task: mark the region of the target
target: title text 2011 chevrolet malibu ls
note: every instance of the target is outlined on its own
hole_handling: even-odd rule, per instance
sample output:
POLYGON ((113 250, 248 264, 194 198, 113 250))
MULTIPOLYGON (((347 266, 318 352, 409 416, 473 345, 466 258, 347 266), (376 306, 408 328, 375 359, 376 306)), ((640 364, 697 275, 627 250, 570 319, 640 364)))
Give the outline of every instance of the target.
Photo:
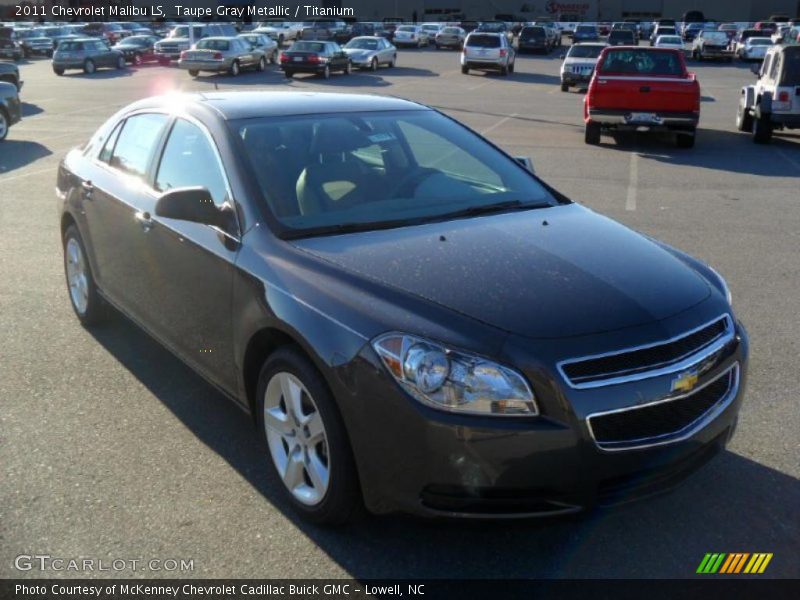
POLYGON ((644 496, 670 487, 723 448, 735 428, 744 385, 748 348, 746 333, 733 314, 725 281, 707 265, 569 201, 488 141, 438 111, 404 100, 360 95, 245 92, 161 97, 137 102, 114 115, 83 147, 70 152, 60 164, 58 179, 66 277, 73 309, 84 325, 96 323, 108 302, 123 312, 254 416, 275 470, 297 510, 317 522, 342 522, 363 502, 371 511, 482 517, 556 515, 644 496))

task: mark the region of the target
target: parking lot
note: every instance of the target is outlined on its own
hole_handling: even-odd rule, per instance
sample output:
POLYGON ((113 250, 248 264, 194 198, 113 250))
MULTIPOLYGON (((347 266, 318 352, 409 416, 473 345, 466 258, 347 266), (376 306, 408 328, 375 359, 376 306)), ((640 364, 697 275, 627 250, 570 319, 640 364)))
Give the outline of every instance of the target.
MULTIPOLYGON (((73 572, 18 572, 12 563, 18 554, 48 554, 54 557, 193 559, 195 577, 671 578, 692 576, 705 552, 774 552, 766 577, 800 577, 800 436, 798 356, 800 352, 800 135, 777 135, 770 146, 759 146, 733 125, 740 87, 754 78, 745 64, 692 64, 703 89, 702 113, 696 148, 679 150, 670 138, 639 136, 605 137, 598 148, 583 144, 582 93, 559 91, 559 53, 519 56, 512 76, 461 74, 456 51, 400 51, 398 68, 321 79, 302 74, 289 81, 273 65, 264 73, 192 78, 179 69, 156 66, 54 76, 47 59, 22 62, 24 119, 0 146, 0 394, 0 576, 81 576, 73 572), (83 329, 72 314, 65 287, 54 188, 57 164, 66 151, 84 140, 117 109, 136 99, 172 90, 207 91, 220 88, 323 91, 397 95, 431 105, 475 129, 512 154, 532 157, 538 175, 575 201, 705 260, 725 276, 733 292, 734 308, 750 332, 752 348, 748 389, 737 433, 727 451, 670 494, 575 519, 503 522, 432 522, 402 517, 365 517, 346 529, 318 529, 297 520, 266 468, 269 458, 247 416, 141 331, 121 317, 94 331, 83 329)), ((125 570, 117 575, 153 577, 176 573, 125 570)))

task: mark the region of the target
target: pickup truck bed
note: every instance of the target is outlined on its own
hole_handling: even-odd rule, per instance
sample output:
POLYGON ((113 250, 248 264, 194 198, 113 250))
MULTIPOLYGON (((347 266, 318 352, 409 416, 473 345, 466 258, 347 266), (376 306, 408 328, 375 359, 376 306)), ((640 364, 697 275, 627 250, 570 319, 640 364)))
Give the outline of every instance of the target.
POLYGON ((677 50, 626 46, 619 46, 606 49, 601 53, 584 102, 585 141, 589 144, 599 144, 602 131, 642 130, 675 132, 679 147, 693 147, 700 110, 700 88, 693 73, 687 71, 683 54, 677 50))

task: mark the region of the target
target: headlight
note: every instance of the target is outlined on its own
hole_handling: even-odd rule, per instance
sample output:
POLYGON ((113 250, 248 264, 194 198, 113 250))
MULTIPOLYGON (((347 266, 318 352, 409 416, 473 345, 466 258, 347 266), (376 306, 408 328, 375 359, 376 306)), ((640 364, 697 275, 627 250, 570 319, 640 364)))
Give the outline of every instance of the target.
POLYGON ((514 370, 476 355, 449 350, 440 344, 414 336, 398 333, 388 333, 373 340, 372 345, 388 371, 402 387, 418 401, 438 409, 453 412, 498 416, 537 416, 538 410, 534 395, 523 376, 514 370))
POLYGON ((708 267, 718 280, 720 289, 724 294, 728 303, 728 304, 732 306, 732 295, 730 290, 725 280, 714 268, 709 265, 708 267))

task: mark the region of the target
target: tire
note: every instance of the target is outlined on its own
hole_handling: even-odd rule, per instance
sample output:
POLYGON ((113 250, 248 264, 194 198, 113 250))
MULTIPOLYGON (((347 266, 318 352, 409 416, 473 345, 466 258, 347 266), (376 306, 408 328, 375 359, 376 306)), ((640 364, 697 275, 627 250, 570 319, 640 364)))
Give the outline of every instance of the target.
POLYGON ((265 362, 259 374, 257 389, 257 418, 259 431, 265 443, 271 465, 294 509, 304 518, 315 523, 332 525, 346 523, 361 506, 362 502, 355 463, 347 434, 336 404, 322 377, 310 361, 295 347, 284 347, 272 354, 265 362))
POLYGON ((287 79, 292 79, 294 75, 294 72, 292 71, 285 71, 284 74, 287 79))
POLYGON ((370 64, 370 69, 374 72, 378 70, 378 62, 377 58, 373 58, 370 64))
POLYGON ((240 73, 240 65, 238 61, 239 60, 234 60, 231 65, 228 72, 230 76, 235 77, 239 75, 240 73))
POLYGON ((106 315, 106 308, 98 292, 82 239, 75 225, 70 225, 63 235, 64 269, 70 303, 81 324, 85 326, 90 326, 101 322, 106 315))
POLYGON ((564 92, 568 92, 570 87, 569 85, 565 83, 561 83, 561 91, 564 92))
POLYGON ((59 67, 55 67, 54 66, 53 71, 57 76, 63 76, 65 71, 64 68, 59 67))
POLYGON ((138 66, 136 67, 141 66, 143 61, 140 53, 135 53, 133 57, 133 65, 138 66))
POLYGON ((261 72, 263 72, 266 70, 267 62, 265 58, 261 57, 257 66, 257 70, 261 72))
POLYGON ((696 128, 691 128, 691 135, 687 135, 679 134, 676 135, 676 146, 679 148, 686 149, 693 148, 695 144, 696 134, 696 128))
POLYGON ((509 70, 508 66, 503 66, 500 71, 500 74, 503 76, 508 76, 509 74, 509 70))
POLYGON ((346 75, 350 75, 352 72, 352 63, 350 63, 349 60, 343 72, 346 75))
POLYGON ((515 62, 511 62, 508 67, 508 70, 509 74, 513 74, 515 70, 515 62))
POLYGON ((278 60, 278 52, 277 47, 272 53, 269 60, 270 64, 276 64, 278 60))
POLYGON ((127 66, 124 56, 119 56, 117 60, 116 68, 119 70, 125 69, 127 66))
POLYGON ((86 60, 83 66, 84 73, 89 75, 93 74, 96 70, 96 66, 94 62, 93 61, 89 59, 90 60, 86 60))
POLYGON ((326 65, 320 75, 322 78, 327 80, 329 79, 331 74, 330 67, 326 65))
POLYGON ((585 143, 589 145, 599 145, 601 138, 601 128, 600 123, 590 122, 585 124, 585 143))
POLYGON ((744 132, 751 132, 753 129, 753 118, 749 111, 746 108, 742 99, 739 103, 736 120, 737 130, 744 132))
POLYGON ((773 129, 772 128, 772 124, 768 118, 761 117, 761 118, 752 118, 752 127, 753 141, 758 144, 767 144, 771 141, 773 129))
POLYGON ((395 55, 388 65, 389 68, 394 68, 396 65, 397 60, 397 56, 395 55))
POLYGON ((466 66, 462 66, 461 69, 462 74, 469 74, 469 68, 466 66))
POLYGON ((196 77, 199 75, 199 71, 197 70, 188 70, 188 74, 192 77, 196 77))
POLYGON ((4 141, 7 137, 9 132, 10 126, 10 121, 4 109, 0 109, 0 142, 4 141))

